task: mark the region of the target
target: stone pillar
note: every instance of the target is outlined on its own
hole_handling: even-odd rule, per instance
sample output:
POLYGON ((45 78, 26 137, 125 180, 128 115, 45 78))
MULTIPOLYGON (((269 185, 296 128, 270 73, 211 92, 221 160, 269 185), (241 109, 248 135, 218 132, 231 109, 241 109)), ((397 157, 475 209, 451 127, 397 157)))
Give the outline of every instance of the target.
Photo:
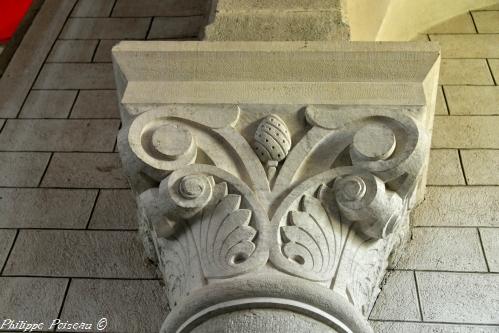
POLYGON ((349 40, 350 32, 343 6, 344 0, 213 0, 213 8, 211 18, 212 23, 206 28, 205 40, 246 41, 308 41, 349 40))
POLYGON ((432 43, 263 42, 121 42, 113 51, 123 127, 120 131, 118 145, 123 164, 138 202, 140 231, 149 257, 156 262, 163 275, 172 312, 168 315, 162 328, 162 333, 183 332, 339 332, 366 333, 371 331, 366 319, 374 302, 387 267, 397 259, 399 251, 409 236, 409 211, 416 204, 417 193, 424 188, 424 172, 427 165, 440 59, 438 48, 432 43))

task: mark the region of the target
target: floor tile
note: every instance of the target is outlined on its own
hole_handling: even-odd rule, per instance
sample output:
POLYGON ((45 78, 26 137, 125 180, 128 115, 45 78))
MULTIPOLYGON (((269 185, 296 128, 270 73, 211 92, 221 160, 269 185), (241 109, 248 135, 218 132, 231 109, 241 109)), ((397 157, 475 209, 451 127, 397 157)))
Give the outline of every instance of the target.
POLYGON ((151 29, 148 35, 148 39, 167 39, 182 38, 197 37, 205 20, 204 16, 191 16, 189 17, 157 17, 153 20, 151 29))
POLYGON ((499 58, 499 34, 444 34, 442 35, 430 35, 431 41, 438 41, 442 50, 442 58, 499 58))
POLYGON ((452 149, 432 149, 430 155, 427 183, 429 185, 464 185, 465 181, 461 167, 458 150, 452 149))
MULTIPOLYGON (((70 18, 67 22, 60 36, 61 39, 144 39, 147 33, 151 18, 70 18)), ((142 1, 137 3, 137 5, 142 6, 142 1)))
POLYGON ((476 11, 472 13, 477 28, 479 33, 499 33, 499 11, 476 11))
POLYGON ((471 271, 478 272, 480 271, 487 272, 487 266, 482 251, 478 231, 474 228, 433 228, 414 228, 412 231, 413 237, 397 266, 398 269, 430 270, 453 271, 471 271))
POLYGON ((77 0, 45 0, 43 5, 32 22, 31 27, 23 37, 22 41, 16 51, 15 55, 10 61, 0 81, 0 117, 7 118, 13 118, 18 114, 33 84, 39 73, 39 70, 50 51, 54 41, 56 40, 67 17, 77 0))
POLYGON ((28 96, 19 116, 21 118, 67 118, 77 94, 77 90, 32 90, 28 96))
POLYGON ((472 18, 469 12, 464 14, 460 15, 450 19, 431 28, 426 33, 476 33, 472 18))
POLYGON ((451 115, 499 115, 499 86, 445 86, 444 88, 447 98, 449 109, 451 115))
POLYGON ((486 59, 442 59, 440 74, 439 83, 443 85, 494 85, 494 84, 486 59))
POLYGON ((416 321, 421 320, 418 303, 417 292, 415 283, 414 274, 412 271, 393 271, 387 274, 387 280, 383 287, 374 307, 370 315, 370 319, 397 320, 412 320, 416 321))
POLYGON ((71 14, 72 17, 108 17, 111 13, 115 0, 79 0, 71 14))
POLYGON ((69 153, 61 154, 55 153, 53 157, 43 180, 41 186, 46 187, 92 188, 128 188, 128 184, 124 176, 118 154, 114 153, 100 153, 96 154, 88 153, 69 153))
POLYGON ((93 54, 97 46, 98 42, 97 40, 58 40, 54 46, 46 62, 91 62, 93 54))
POLYGON ((138 17, 161 16, 185 16, 204 15, 207 9, 207 4, 205 0, 164 0, 160 1, 154 0, 142 0, 138 2, 135 0, 117 0, 112 16, 123 17, 138 17))
POLYGON ((4 152, 0 152, 0 186, 4 186, 13 187, 11 186, 25 187, 29 186, 36 187, 39 183, 47 165, 50 157, 50 153, 40 153, 4 152))
POLYGON ((155 268, 144 259, 144 251, 136 231, 111 231, 57 230, 20 230, 15 244, 4 270, 4 275, 52 276, 118 278, 156 278, 155 268))
POLYGON ((77 321, 94 322, 103 316, 108 319, 108 325, 105 331, 114 332, 132 333, 141 332, 159 332, 161 326, 169 311, 168 310, 165 290, 157 280, 98 280, 74 279, 71 283, 61 317, 71 322, 77 321))
POLYGON ((120 42, 120 40, 114 40, 110 39, 112 40, 101 40, 98 46, 96 53, 94 57, 94 62, 112 62, 111 50, 113 46, 114 46, 120 42))
POLYGON ((473 185, 499 185, 499 150, 464 150, 460 153, 462 154, 463 164, 468 184, 473 185))
POLYGON ((442 324, 420 323, 387 321, 372 321, 371 324, 376 333, 499 333, 499 327, 495 326, 489 326, 479 325, 475 326, 471 325, 462 325, 442 324))
POLYGON ((34 86, 35 89, 115 89, 115 85, 113 73, 113 69, 111 64, 79 63, 50 63, 44 65, 34 86))
POLYGON ((413 224, 417 226, 492 226, 499 227, 499 187, 488 186, 482 187, 468 187, 464 186, 448 187, 433 187, 431 186, 426 188, 426 200, 415 209, 412 215, 413 224))
POLYGON ((96 190, 49 189, 40 189, 0 188, 0 227, 5 228, 51 228, 84 229, 88 222, 94 203, 97 194, 96 190))
POLYGON ((499 228, 480 228, 480 233, 481 237, 486 258, 491 272, 499 272, 499 228))
POLYGON ((71 114, 71 118, 120 118, 119 112, 117 92, 115 90, 85 90, 80 92, 77 99, 71 114))
POLYGON ((68 279, 41 278, 21 277, 0 277, 0 313, 3 319, 9 318, 18 321, 22 320, 34 323, 42 322, 46 324, 51 323, 53 319, 57 318, 59 310, 62 304, 68 282, 68 279))
POLYGON ((101 190, 89 226, 90 229, 137 229, 137 213, 135 200, 130 190, 101 190))
POLYGON ((499 135, 496 134, 499 127, 499 117, 489 116, 436 116, 433 129, 432 144, 432 148, 488 148, 499 148, 499 135))
POLYGON ((17 230, 0 230, 0 269, 4 267, 3 266, 6 260, 14 241, 17 230))
POLYGON ((499 275, 495 274, 463 273, 416 272, 416 276, 419 289, 423 316, 424 321, 464 323, 472 324, 476 323, 483 324, 499 324, 499 301, 499 275))
POLYGON ((10 119, 0 134, 0 150, 13 151, 112 151, 114 146, 116 136, 119 126, 119 120, 26 120, 10 119))

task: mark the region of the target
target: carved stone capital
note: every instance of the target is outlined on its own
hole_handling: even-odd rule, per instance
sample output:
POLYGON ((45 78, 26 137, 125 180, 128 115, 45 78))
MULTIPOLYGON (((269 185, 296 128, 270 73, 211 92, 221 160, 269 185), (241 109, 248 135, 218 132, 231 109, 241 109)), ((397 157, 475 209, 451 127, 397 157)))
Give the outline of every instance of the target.
POLYGON ((118 142, 121 157, 139 206, 139 223, 147 253, 163 274, 172 311, 165 320, 161 332, 361 332, 372 332, 366 319, 375 300, 387 267, 395 261, 409 234, 409 211, 417 203, 424 188, 439 63, 438 50, 422 44, 311 44, 289 43, 265 44, 167 42, 163 43, 121 43, 114 51, 123 123, 118 142), (262 73, 262 65, 274 73, 262 73), (267 60, 280 68, 268 67, 267 60), (153 61, 158 56, 169 61, 153 61), (144 67, 143 59, 152 62, 144 67))

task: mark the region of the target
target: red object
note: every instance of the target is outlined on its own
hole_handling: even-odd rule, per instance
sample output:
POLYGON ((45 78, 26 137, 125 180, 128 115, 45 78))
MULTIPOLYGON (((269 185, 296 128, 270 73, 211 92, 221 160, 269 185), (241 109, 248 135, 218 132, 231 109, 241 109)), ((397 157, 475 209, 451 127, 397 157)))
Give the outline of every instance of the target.
POLYGON ((0 43, 6 43, 14 34, 19 24, 22 20, 25 14, 29 8, 33 0, 0 0, 0 43))

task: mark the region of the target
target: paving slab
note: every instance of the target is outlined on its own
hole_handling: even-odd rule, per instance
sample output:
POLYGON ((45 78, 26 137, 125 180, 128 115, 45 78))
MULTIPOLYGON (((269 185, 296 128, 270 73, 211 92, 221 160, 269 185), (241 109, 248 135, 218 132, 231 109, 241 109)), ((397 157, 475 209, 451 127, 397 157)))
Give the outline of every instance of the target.
POLYGON ((430 270, 451 271, 462 271, 487 272, 487 266, 482 251, 478 231, 474 228, 418 228, 412 229, 412 239, 397 265, 398 269, 430 270))
POLYGON ((439 83, 443 85, 494 85, 494 84, 486 59, 442 59, 440 72, 439 83))
POLYGON ((34 86, 35 89, 115 89, 112 65, 103 63, 49 63, 44 65, 34 86))
POLYGON ((412 216, 413 224, 417 226, 488 226, 499 227, 499 187, 491 186, 471 186, 437 187, 430 186, 426 188, 425 201, 414 209, 412 216))
POLYGON ((75 104, 71 113, 71 118, 115 118, 119 119, 120 115, 119 116, 118 98, 115 90, 82 90, 79 94, 75 104))
POLYGON ((15 186, 22 187, 30 187, 28 186, 36 187, 39 183, 48 163, 50 157, 50 153, 35 153, 31 152, 27 153, 17 152, 0 152, 0 186, 4 186, 11 187, 15 186))
POLYGON ((97 46, 98 42, 97 40, 57 40, 46 62, 91 62, 93 54, 97 46))
POLYGON ((473 185, 499 185, 499 150, 464 150, 460 153, 462 154, 463 164, 468 184, 473 185))
POLYGON ((499 332, 499 327, 495 326, 475 325, 477 326, 469 325, 436 324, 426 323, 403 322, 387 321, 372 321, 371 325, 376 333, 495 333, 499 332))
POLYGON ((118 278, 156 278, 155 267, 147 262, 143 255, 143 246, 136 231, 106 231, 64 230, 20 230, 18 236, 4 270, 4 275, 46 276, 118 278))
POLYGON ((48 168, 45 176, 40 186, 47 187, 86 188, 129 188, 128 184, 121 167, 121 163, 118 154, 114 153, 65 153, 63 154, 55 153, 48 168))
POLYGON ((51 228, 84 229, 86 226, 90 217, 97 193, 96 190, 51 189, 42 189, 34 188, 30 189, 12 188, 0 188, 0 228, 51 228))
POLYGON ((17 230, 0 230, 0 270, 4 265, 9 253, 14 241, 17 230))
POLYGON ((154 18, 150 31, 147 38, 150 39, 164 39, 187 38, 195 38, 199 35, 201 27, 203 26, 205 19, 203 16, 190 16, 186 17, 158 17, 154 18))
POLYGON ((141 17, 164 16, 187 16, 204 15, 207 11, 209 3, 204 0, 164 0, 160 1, 154 0, 142 0, 139 2, 135 0, 117 0, 111 16, 118 17, 141 17))
POLYGON ((137 229, 137 210, 135 200, 130 190, 126 189, 127 190, 101 190, 89 225, 89 229, 137 229))
POLYGON ((493 228, 480 228, 479 230, 481 237, 485 254, 489 268, 491 272, 499 272, 499 229, 493 228))
POLYGON ((499 115, 499 86, 446 86, 444 87, 451 116, 452 115, 499 115))
POLYGON ((25 119, 21 120, 15 119, 10 119, 6 124, 0 135, 0 150, 9 151, 112 151, 114 147, 115 139, 120 124, 119 120, 65 120, 25 119))
POLYGON ((0 277, 0 313, 2 319, 10 318, 18 321, 22 320, 32 322, 40 322, 49 323, 58 316, 59 310, 62 305, 66 288, 68 283, 68 279, 54 278, 11 277, 10 277, 0 277))
POLYGON ((426 31, 428 33, 477 33, 470 13, 466 13, 461 15, 457 16, 435 26, 426 31))
POLYGON ((418 303, 418 299, 415 281, 414 272, 410 271, 392 271, 387 274, 386 282, 383 287, 374 307, 370 315, 370 319, 395 320, 406 320, 419 321, 421 318, 418 303))
POLYGON ((95 322, 100 318, 104 317, 108 319, 108 325, 105 331, 112 332, 134 333, 139 332, 159 332, 161 325, 169 312, 165 292, 158 280, 102 280, 74 279, 71 283, 61 316, 65 320, 72 322, 78 321, 95 322))
POLYGON ((112 62, 112 58, 111 51, 112 47, 119 43, 120 41, 121 40, 116 40, 110 39, 112 40, 102 40, 100 41, 96 52, 94 56, 94 62, 112 62))
POLYGON ((497 128, 499 128, 499 117, 493 116, 435 116, 432 140, 432 148, 486 148, 495 149, 499 148, 499 135, 497 135, 497 128))
POLYGON ((416 272, 416 277, 419 289, 423 317, 423 321, 432 322, 448 322, 474 324, 499 324, 499 274, 461 273, 435 272, 416 272))
POLYGON ((459 158, 459 152, 455 149, 432 149, 430 153, 430 157, 427 182, 428 185, 465 185, 465 182, 459 158))
POLYGON ((472 13, 477 29, 479 33, 499 33, 499 11, 474 11, 472 13))
POLYGON ((57 38, 64 23, 71 10, 76 2, 76 0, 46 0, 39 11, 16 51, 15 55, 11 60, 0 81, 0 117, 9 118, 16 117, 38 74, 40 68, 44 62, 51 49, 53 43, 57 38))
MULTIPOLYGON (((145 39, 147 34, 151 19, 149 18, 70 18, 67 22, 60 36, 61 39, 145 39)), ((140 6, 142 6, 142 1, 136 3, 140 6)))
POLYGON ((431 41, 438 41, 442 50, 442 58, 499 58, 499 34, 431 34, 430 37, 431 41))
POLYGON ((79 0, 72 12, 70 17, 108 17, 110 14, 116 0, 79 0))
POLYGON ((32 90, 29 94, 25 103, 20 113, 19 118, 67 118, 71 110, 77 94, 77 90, 32 90))

